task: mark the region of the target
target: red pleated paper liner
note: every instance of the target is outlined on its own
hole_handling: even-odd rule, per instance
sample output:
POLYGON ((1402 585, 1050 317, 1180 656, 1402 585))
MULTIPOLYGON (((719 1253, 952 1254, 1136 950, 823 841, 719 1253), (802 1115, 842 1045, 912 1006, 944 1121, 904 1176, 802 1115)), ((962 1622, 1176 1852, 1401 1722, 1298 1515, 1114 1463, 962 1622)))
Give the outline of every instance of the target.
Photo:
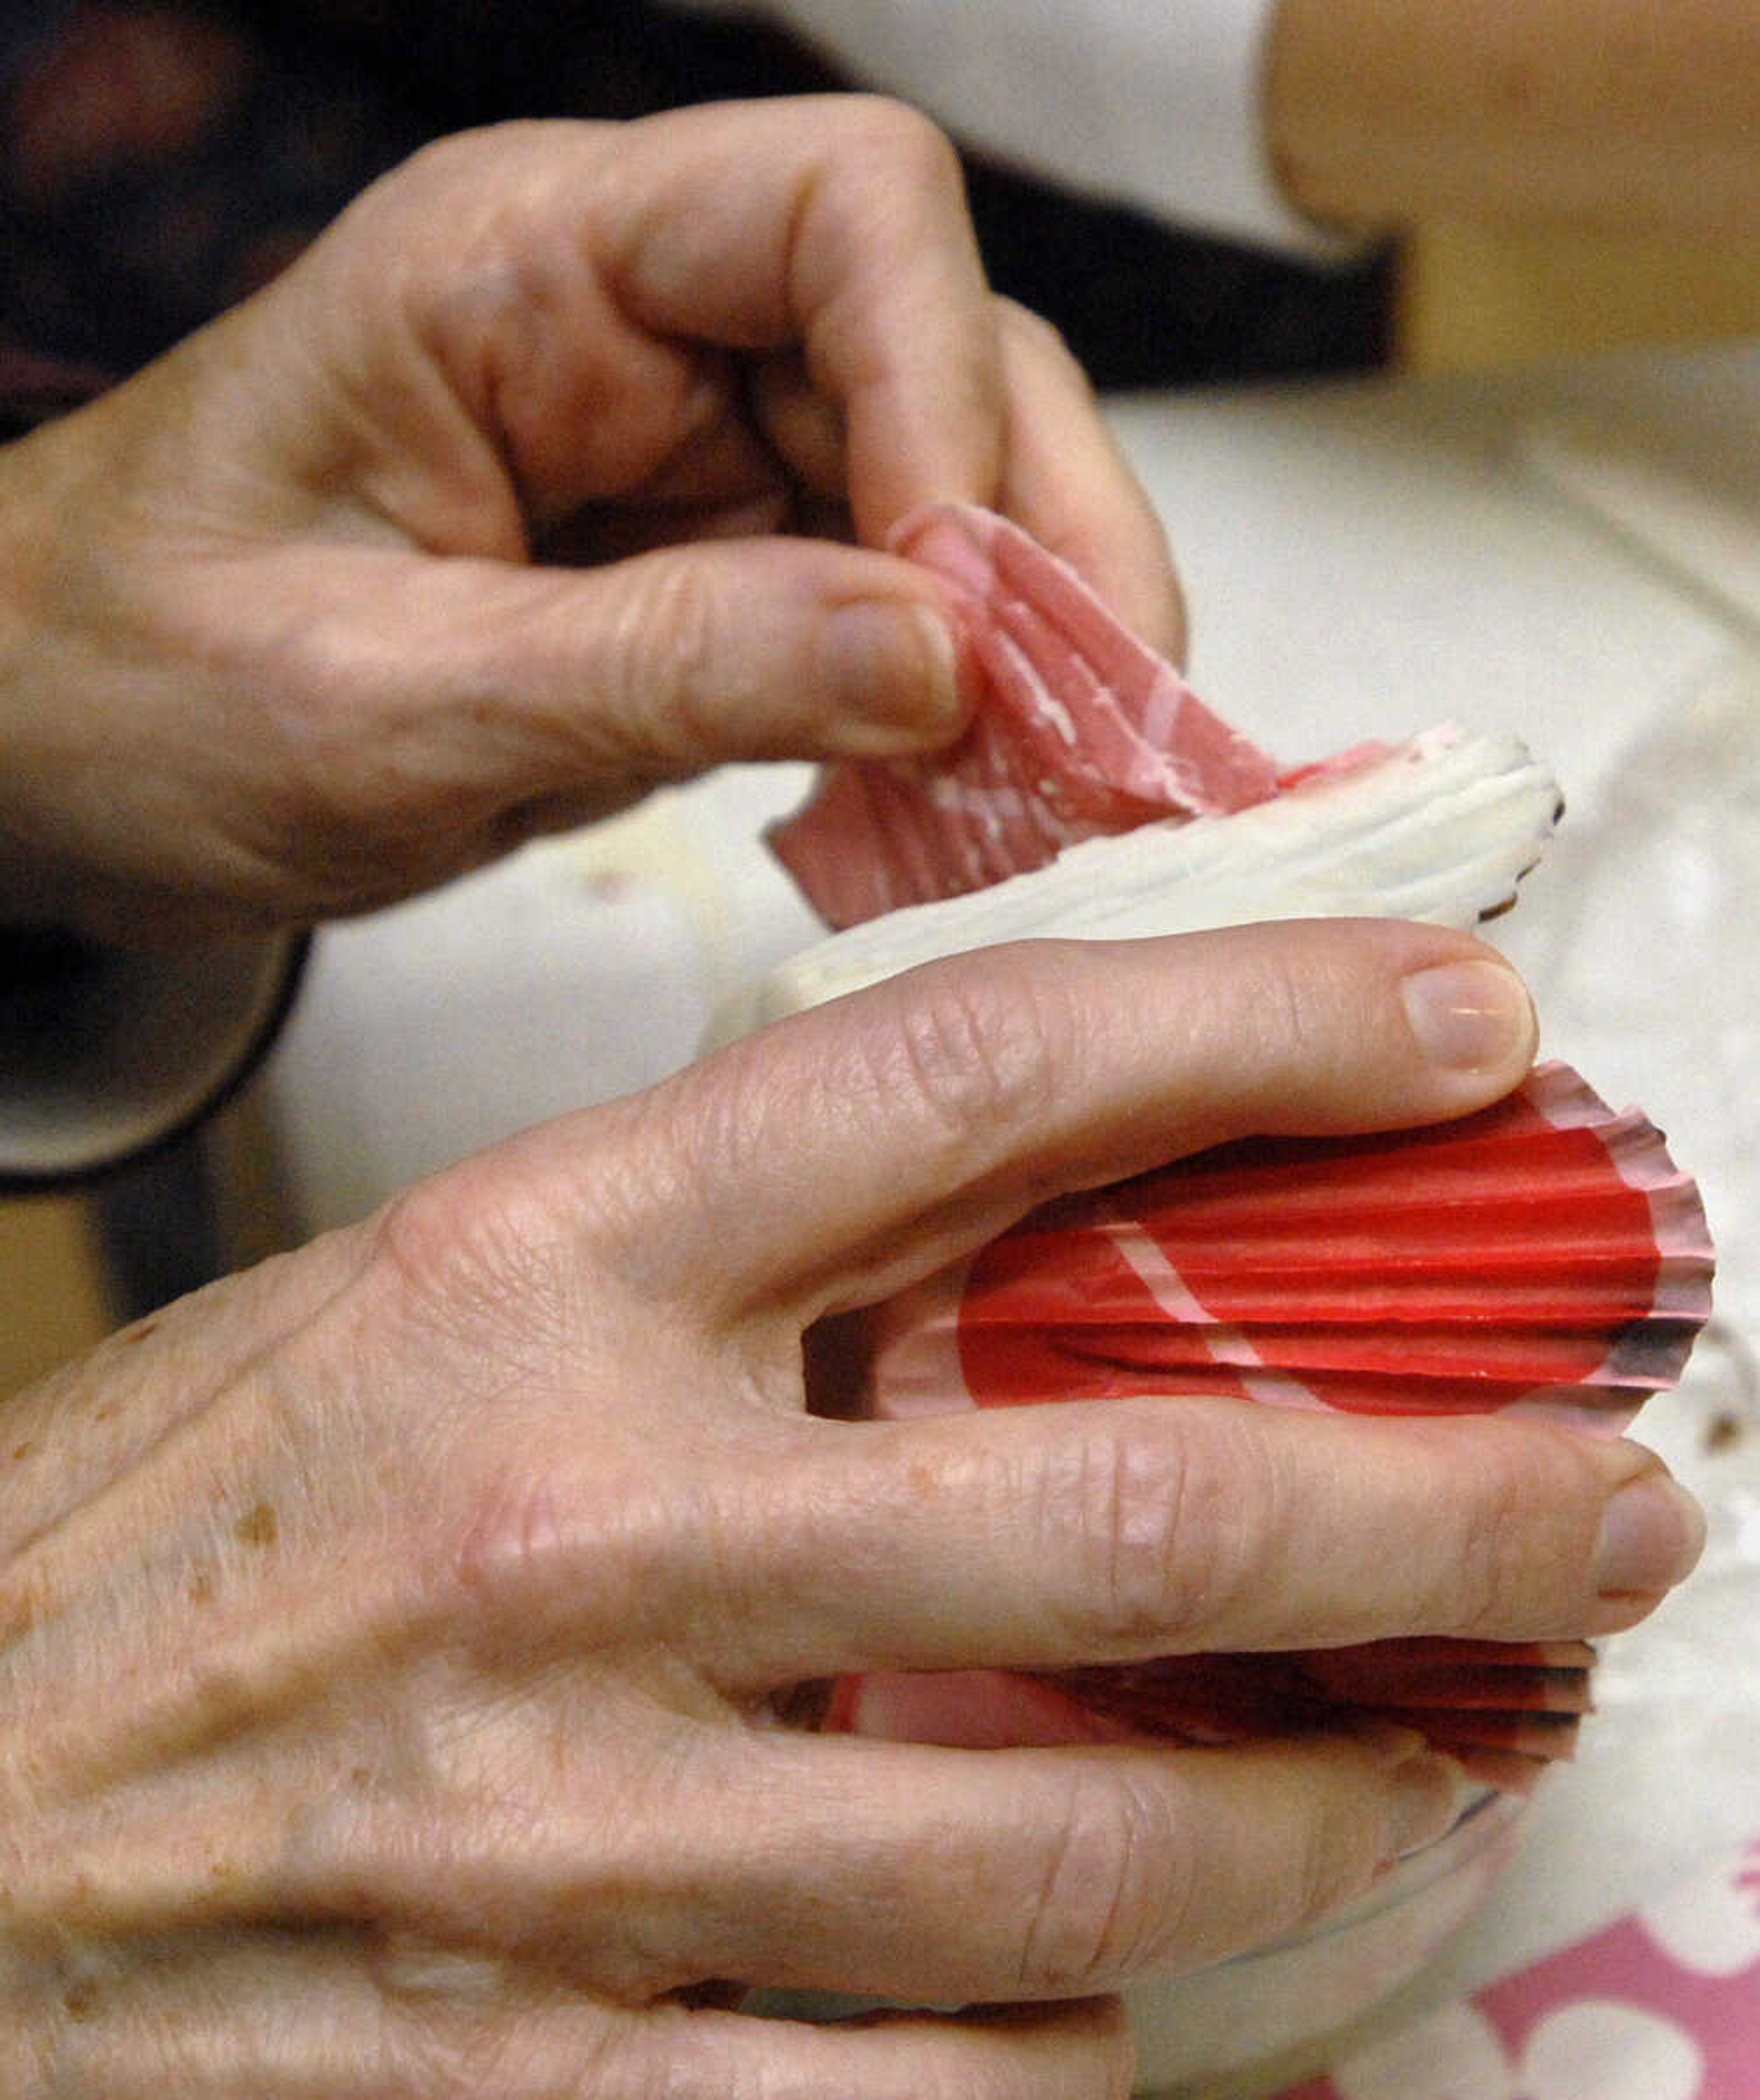
POLYGON ((1584 1643, 1503 1643, 1415 1637, 1333 1649, 1274 1653, 1193 1655, 1022 1676, 999 1670, 845 1677, 836 1686, 825 1725, 847 1732, 974 1748, 1118 1741, 1143 1736, 1206 1748, 1381 1722, 1414 1729, 1457 1758, 1472 1780, 1503 1792, 1528 1793, 1548 1765, 1572 1757, 1581 1720, 1592 1708, 1589 1680, 1594 1652, 1584 1643))
MULTIPOLYGON (((1380 1136, 1240 1143, 1043 1207, 969 1261, 895 1299, 871 1318, 870 1410, 887 1417, 1121 1395, 1230 1395, 1276 1405, 1383 1415, 1533 1414, 1606 1434, 1623 1429, 1646 1396, 1676 1380, 1709 1310, 1713 1254, 1697 1191, 1640 1113, 1615 1114, 1566 1065, 1543 1065, 1507 1101, 1462 1122, 1380 1136)), ((1040 1740, 1091 1737, 1094 1723, 1209 1744, 1369 1718, 1416 1727, 1486 1785, 1524 1792, 1546 1763, 1569 1755, 1588 1697, 1589 1649, 1574 1643, 1534 1647, 1422 1639, 1294 1653, 1183 1657, 1049 1674, 1021 1696, 982 1674, 915 1685, 880 1678, 845 1687, 836 1711, 865 1732, 929 1727, 945 1740, 987 1740, 1004 1722, 979 1718, 986 1699, 1040 1740)))
POLYGON ((1527 1793, 1547 1764, 1572 1756, 1581 1718, 1592 1706, 1588 1682, 1594 1652, 1585 1643, 1505 1644, 1418 1638, 1295 1653, 1183 1657, 1054 1674, 1048 1680, 1087 1710, 1111 1717, 1136 1732, 1215 1744, 1372 1718, 1412 1727, 1457 1757, 1472 1777, 1504 1791, 1527 1793))
POLYGON ((1709 1309, 1713 1253, 1696 1187, 1671 1163, 1658 1132, 1635 1110, 1616 1114, 1568 1066, 1542 1066, 1506 1101, 1457 1123, 1364 1138, 1264 1140, 1236 1145, 1043 1207, 962 1266, 893 1301, 872 1322, 872 1409, 887 1415, 1137 1393, 1233 1395, 1277 1405, 1404 1415, 1509 1410, 1623 1430, 1648 1394, 1675 1382, 1709 1309))
POLYGON ((970 505, 940 505, 905 520, 893 541, 896 550, 935 570, 954 592, 984 690, 972 726, 952 750, 924 761, 862 761, 830 769, 805 808, 771 832, 769 843, 825 922, 840 929, 900 907, 968 893, 1047 863, 1072 842, 1128 831, 1149 819, 1234 810, 1269 798, 1278 785, 1274 761, 1205 708, 1171 664, 1131 635, 1074 571, 1004 517, 970 505))

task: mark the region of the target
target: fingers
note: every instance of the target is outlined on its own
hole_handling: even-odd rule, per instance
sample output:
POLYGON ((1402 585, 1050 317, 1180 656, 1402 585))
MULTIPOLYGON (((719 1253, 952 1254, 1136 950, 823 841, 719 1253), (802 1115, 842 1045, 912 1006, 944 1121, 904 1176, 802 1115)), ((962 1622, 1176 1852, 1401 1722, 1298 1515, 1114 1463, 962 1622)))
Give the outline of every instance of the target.
POLYGON ((1401 1855, 1450 1828, 1463 1805, 1458 1768, 1401 1731, 1217 1750, 1122 1746, 964 1751, 840 1737, 778 1739, 770 1754, 742 1765, 715 1837, 699 1835, 717 1854, 719 1889, 694 1914, 711 1961, 725 1953, 730 1973, 814 1988, 839 1977, 858 1991, 932 2002, 1034 2000, 1087 1995, 1147 1974, 1193 1969, 1300 1929, 1358 1893, 1401 1855), (787 1860, 814 1862, 811 1877, 787 1874, 787 1860))
MULTIPOLYGON (((1009 420, 997 505, 1083 576, 1134 632, 1167 656, 1180 657, 1185 642, 1183 602, 1159 520, 1099 411, 1086 375, 1052 326, 1012 301, 999 300, 1003 374, 1009 420)), ((848 464, 840 418, 792 359, 768 360, 756 377, 751 393, 761 421, 778 450, 810 487, 828 499, 842 500, 847 489, 848 464)))
MULTIPOLYGON (((730 151, 743 162, 756 138, 752 111, 728 113, 725 130, 699 126, 664 204, 637 195, 647 165, 631 162, 628 216, 607 214, 607 251, 625 309, 658 335, 703 337, 736 347, 799 346, 816 413, 769 373, 768 426, 822 483, 831 452, 830 422, 858 536, 874 544, 920 504, 959 497, 1000 506, 1074 564, 1153 645, 1176 651, 1183 632, 1167 551, 1154 514, 1101 417, 1084 375, 1052 329, 1020 307, 990 298, 968 224, 957 162, 945 139, 914 112, 880 99, 796 103, 783 130, 766 120, 761 179, 728 180, 730 151)), ((676 154, 682 133, 660 132, 655 145, 676 154)))
POLYGON ((1004 414, 997 328, 951 146, 924 117, 875 97, 830 97, 704 107, 615 126, 564 123, 511 126, 442 143, 367 195, 304 275, 351 285, 376 336, 362 353, 368 365, 415 335, 475 427, 505 445, 519 490, 541 515, 635 489, 719 413, 720 390, 695 351, 801 352, 816 390, 838 411, 845 435, 858 530, 875 545, 902 513, 935 497, 991 501, 1000 470, 1004 414), (389 254, 397 258, 398 309, 386 330, 382 278, 389 254))
POLYGON ((1309 921, 1135 943, 1030 943, 966 955, 788 1020, 699 1065, 646 1101, 630 1127, 673 1193, 664 1222, 644 1217, 644 1268, 714 1313, 789 1297, 808 1313, 876 1300, 987 1239, 1043 1196, 1108 1180, 1246 1132, 1326 1132, 1390 1127, 1457 1115, 1502 1096, 1528 1069, 1535 1031, 1528 997, 1506 964, 1471 938, 1438 929, 1378 922, 1309 921))
POLYGON ((723 505, 773 493, 742 410, 810 489, 847 501, 860 539, 878 546, 900 518, 924 504, 955 499, 1001 505, 1066 554, 1151 642, 1177 644, 1166 552, 1145 500, 1105 429, 1083 375, 1049 328, 988 291, 951 147, 924 117, 880 98, 854 95, 698 108, 623 126, 530 124, 444 142, 373 192, 298 273, 313 296, 276 305, 277 340, 311 307, 330 329, 340 302, 365 340, 354 358, 368 370, 408 351, 405 327, 439 365, 453 409, 406 376, 397 413, 375 404, 348 453, 382 461, 368 477, 376 507, 404 519, 426 544, 506 552, 505 509, 481 480, 481 435, 503 447, 521 502, 540 524, 589 504, 655 498, 723 505), (382 315, 385 255, 397 254, 400 303, 393 329, 382 315), (409 469, 420 460, 434 484, 417 496, 409 469), (726 360, 749 364, 749 390, 726 360))
POLYGON ((52 629, 77 687, 102 694, 127 655, 130 714, 161 761, 123 792, 104 763, 51 783, 93 920, 183 919, 219 929, 360 911, 450 877, 532 835, 617 809, 653 785, 729 758, 865 757, 932 748, 955 736, 964 717, 957 630, 934 579, 876 551, 898 518, 933 500, 1003 503, 1063 549, 1144 633, 1176 643, 1178 602, 1158 529, 1073 364, 1047 331, 992 298, 980 270, 951 148, 923 119, 880 100, 854 98, 682 112, 631 126, 523 124, 443 142, 370 189, 284 276, 101 404, 57 448, 60 493, 99 521, 52 629), (868 549, 761 536, 815 521, 814 505, 848 508, 868 549))
MULTIPOLYGON (((1138 1400, 982 1410, 895 1424, 825 1424, 743 1501, 748 1543, 715 1538, 714 1564, 738 1606, 726 1644, 704 1666, 736 1688, 877 1669, 1050 1668, 1167 1654, 1323 1648, 1420 1634, 1514 1641, 1581 1638, 1629 1626, 1691 1569, 1704 1540, 1699 1511, 1643 1447, 1498 1418, 1392 1422, 1222 1401, 1138 1400)), ((569 1593, 567 1573, 553 1568, 554 1595, 569 1593)))
POLYGON ((1026 309, 1008 300, 1002 302, 1004 371, 1011 412, 999 507, 1077 570, 1132 631, 1150 646, 1176 661, 1183 659, 1187 639, 1184 606, 1159 518, 1097 408, 1086 375, 1052 327, 1026 309))
MULTIPOLYGON (((530 1742, 505 1744, 493 1785, 442 1825, 428 1809, 394 1796, 366 1815, 300 1817, 297 1870, 285 1860, 271 1898, 176 1913, 148 1945, 207 1943, 267 1917, 293 1935, 351 1920, 387 1945, 410 1940, 494 1969, 533 1957, 562 1983, 629 2006, 729 1976, 753 1987, 833 1990, 943 2005, 1085 1996, 1149 1973, 1191 1969, 1299 1929, 1356 1894, 1400 1857, 1450 1828, 1465 1802, 1459 1768, 1404 1731, 1375 1729, 1206 1750, 1131 1743, 973 1750, 782 1732, 673 1728, 653 1736, 608 1793, 587 1736, 566 1751, 534 1727, 530 1742)), ((199 1873, 209 1840, 192 1837, 199 1873)))
POLYGON ((990 298, 971 234, 957 163, 945 139, 912 112, 882 100, 854 97, 765 109, 761 156, 755 112, 725 112, 717 123, 694 122, 686 155, 684 127, 655 130, 651 143, 669 190, 638 152, 606 211, 605 252, 624 311, 659 338, 708 338, 737 348, 796 346, 815 409, 769 375, 768 427, 820 483, 835 456, 859 536, 874 545, 921 503, 962 498, 998 505, 1071 561, 1152 645, 1177 652, 1184 632, 1167 549, 1153 510, 1099 414, 1086 377, 1052 329, 1020 307, 990 298))
POLYGON ((814 386, 840 412, 845 429, 852 505, 859 536, 877 544, 902 514, 938 495, 992 501, 1000 468, 1004 405, 996 322, 966 211, 957 161, 946 139, 915 112, 880 99, 831 98, 725 110, 702 120, 634 128, 624 178, 602 210, 603 250, 620 304, 647 330, 751 349, 799 345, 814 386))
POLYGON ((1370 1730, 1217 1750, 1127 1744, 973 1750, 781 1732, 669 1744, 608 1822, 586 1771, 559 1764, 540 1802, 514 1798, 443 1833, 393 1820, 322 1872, 329 1886, 370 1887, 375 1914, 391 1927, 462 1948, 540 1948, 554 1967, 627 2004, 725 1975, 762 1988, 829 1989, 945 2005, 1085 1996, 1146 1974, 1196 1967, 1299 1929, 1356 1894, 1398 1858, 1450 1828, 1465 1802, 1459 1768, 1405 1731, 1370 1730))
MULTIPOLYGON (((725 760, 878 756, 916 750, 951 737, 964 715, 961 643, 943 593, 916 565, 820 542, 718 540, 583 572, 470 567, 434 578, 405 571, 409 616, 400 635, 399 595, 373 590, 359 645, 380 659, 388 634, 399 638, 407 691, 420 697, 425 736, 440 750, 449 730, 463 734, 457 796, 498 798, 496 844, 506 844, 518 827, 579 821, 655 778, 676 778, 725 760)), ((1011 308, 1005 362, 1013 408, 1004 503, 1083 572, 1154 643, 1176 651, 1184 628, 1178 589, 1155 515, 1098 417, 1079 370, 1044 325, 1011 308)), ((783 424, 807 420, 799 395, 793 410, 772 404, 783 424)))
POLYGON ((773 437, 823 493, 834 466, 862 538, 877 545, 902 518, 923 503, 963 497, 999 506, 1074 564, 1151 645, 1178 654, 1184 622, 1164 538, 1149 503, 1100 415, 1084 373, 1050 326, 1011 302, 990 299, 973 247, 956 164, 943 139, 908 110, 860 98, 800 105, 779 148, 765 148, 768 179, 761 189, 723 185, 718 156, 735 141, 735 127, 703 139, 678 210, 643 210, 620 228, 618 281, 632 314, 660 335, 708 335, 724 344, 801 344, 804 385, 783 383, 793 364, 769 365, 759 380, 759 402, 773 437), (753 301, 755 242, 770 238, 779 192, 796 211, 786 257, 762 264, 790 300, 787 313, 753 301), (716 195, 716 209, 704 212, 699 190, 716 195))
POLYGON ((307 2100, 314 2093, 397 2100, 723 2100, 733 2091, 853 2100, 921 2100, 924 2093, 956 2093, 975 2100, 1124 2100, 1131 2085, 1131 2043, 1116 2002, 1079 2003, 946 2017, 906 2014, 821 2027, 678 2005, 618 2005, 572 1988, 555 1971, 378 1937, 364 1946, 345 1935, 230 1933, 220 1943, 164 1942, 139 1965, 73 1961, 36 2034, 53 2089, 121 2100, 155 2100, 170 2089, 186 2100, 307 2100))

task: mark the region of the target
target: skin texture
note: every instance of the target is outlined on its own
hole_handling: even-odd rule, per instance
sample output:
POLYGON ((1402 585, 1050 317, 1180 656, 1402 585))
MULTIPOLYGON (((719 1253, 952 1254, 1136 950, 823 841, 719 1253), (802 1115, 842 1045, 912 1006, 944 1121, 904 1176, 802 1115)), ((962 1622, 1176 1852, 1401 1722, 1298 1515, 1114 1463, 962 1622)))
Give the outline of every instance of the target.
MULTIPOLYGON (((1127 1743, 982 1753, 814 1736, 796 1723, 824 1679, 849 1670, 1030 1666, 1430 1632, 1520 1639, 1606 1632, 1641 1618, 1695 1557, 1698 1520, 1647 1453, 1525 1423, 1326 1420, 1219 1401, 1007 1410, 900 1425, 855 1421, 829 1338, 848 1314, 975 1247, 1040 1199, 1243 1133, 1389 1127, 1471 1111, 1517 1083, 1535 1042, 1526 995, 1489 950, 1436 929, 1330 922, 1114 946, 1024 946, 945 963, 779 1025, 642 1094, 588 1110, 457 1165, 353 1227, 183 1301, 7 1404, 0 1437, 0 2086, 21 2100, 1121 2100, 1131 2071, 1114 1988, 1285 1932, 1360 1889, 1455 1815, 1453 1766, 1391 1732, 1206 1752, 1127 1743), (945 2007, 818 2029, 742 2014, 747 1985, 824 1986, 945 2007)), ((864 542, 929 496, 1001 501, 1167 641, 1179 617, 1160 537, 1057 346, 982 291, 943 146, 884 104, 671 118, 623 134, 548 126, 448 144, 387 183, 279 286, 112 399, 8 456, 7 814, 39 898, 106 930, 297 921, 431 880, 562 807, 602 808, 714 757, 931 743, 959 719, 915 648, 852 681, 825 616, 856 598, 937 608, 932 581, 859 545, 727 533, 847 512, 864 542), (566 542, 575 560, 668 544, 580 571, 529 560, 566 542)))
POLYGON ((955 495, 999 506, 1059 547, 1163 647, 1179 643, 1180 603, 1161 531, 1096 412, 1083 375, 1046 326, 987 292, 946 141, 902 108, 855 98, 682 112, 634 125, 521 125, 442 142, 366 194, 287 276, 128 385, 0 457, 0 732, 9 760, 0 796, 1 909, 77 922, 101 936, 169 940, 317 919, 379 904, 469 867, 535 831, 597 815, 718 759, 919 748, 956 731, 962 707, 944 600, 920 570, 870 549, 916 504, 955 495))
POLYGON ((1483 1056, 1470 1068, 1431 1063, 1409 1019, 1411 987, 1475 947, 1436 929, 1334 922, 1091 949, 1026 946, 939 965, 780 1025, 646 1094, 583 1113, 447 1171, 367 1222, 185 1301, 27 1395, 10 1416, 0 1498, 0 2067, 19 2095, 299 2095, 1122 2094, 1129 2050, 1104 2005, 813 2031, 752 2019, 697 1995, 717 1981, 840 1988, 939 2003, 1077 2001, 1286 1931, 1358 1890, 1458 1810, 1453 1765, 1395 1733, 1210 1752, 1131 1745, 977 1753, 801 1735, 785 1723, 801 1686, 848 1669, 1056 1665, 1198 1648, 1303 1645, 1422 1631, 1520 1639, 1602 1632, 1640 1618, 1696 1551, 1696 1527, 1648 1454, 1528 1422, 1349 1422, 1218 1401, 1014 1410, 901 1425, 837 1420, 839 1393, 806 1389, 805 1339, 824 1317, 874 1300, 977 1242, 1039 1196, 1252 1129, 1328 1130, 1450 1114, 1499 1092, 1526 1062, 1533 1024, 1513 977, 1488 963, 1483 1056), (1617 1490, 1656 1536, 1638 1562, 1597 1564, 1600 1524, 1617 1490))

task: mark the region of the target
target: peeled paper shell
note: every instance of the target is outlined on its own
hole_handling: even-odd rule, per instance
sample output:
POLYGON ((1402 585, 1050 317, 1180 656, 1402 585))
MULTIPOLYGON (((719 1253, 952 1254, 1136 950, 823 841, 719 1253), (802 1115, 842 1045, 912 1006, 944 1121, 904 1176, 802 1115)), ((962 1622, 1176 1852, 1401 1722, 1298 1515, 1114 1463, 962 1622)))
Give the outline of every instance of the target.
POLYGON ((1279 783, 1275 762, 1205 707, 1171 665, 1129 634, 1073 571, 1005 518, 971 505, 940 505, 906 520, 893 540, 895 550, 936 571, 955 594, 985 690, 971 727, 954 751, 924 760, 855 761, 828 770, 807 807, 770 834, 770 845, 829 926, 845 928, 899 907, 970 892, 1048 862, 1078 840, 1127 832, 1151 818, 1233 811, 1270 798, 1279 783))
POLYGON ((1570 1421, 1612 1432, 1625 1428, 1648 1394, 1674 1383, 1709 1311, 1713 1255, 1696 1188, 1670 1161, 1658 1132, 1636 1110, 1615 1114, 1568 1066, 1543 1066, 1506 1101, 1461 1122, 1376 1137, 1255 1141, 1228 1147, 1041 1208, 961 1268, 897 1299, 874 1317, 873 1396, 876 1412, 897 1414, 978 1405, 1146 1393, 1236 1395, 1275 1405, 1401 1415, 1506 1411, 1570 1421))

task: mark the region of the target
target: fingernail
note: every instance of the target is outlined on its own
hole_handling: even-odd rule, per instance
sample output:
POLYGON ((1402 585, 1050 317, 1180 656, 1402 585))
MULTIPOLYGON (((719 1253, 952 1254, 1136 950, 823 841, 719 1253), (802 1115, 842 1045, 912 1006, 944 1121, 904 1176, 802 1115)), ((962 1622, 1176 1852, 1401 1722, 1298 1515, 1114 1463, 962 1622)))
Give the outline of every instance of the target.
POLYGON ((1393 1803, 1392 1838, 1396 1855, 1402 1858, 1442 1838, 1458 1820, 1475 1790, 1455 1758, 1426 1748, 1398 1766, 1392 1774, 1393 1803))
POLYGON ((1516 1061, 1531 1046, 1534 1026, 1532 1004, 1524 985, 1511 968, 1492 961, 1471 960, 1441 964, 1414 973, 1402 980, 1401 993, 1413 1034, 1427 1059, 1437 1065, 1458 1070, 1482 1070, 1516 1061))
POLYGON ((1688 1574, 1699 1560, 1705 1539, 1705 1519, 1697 1502, 1664 1471, 1651 1469, 1617 1490, 1603 1510, 1593 1569, 1597 1593, 1604 1599, 1649 1595, 1667 1590, 1688 1574))
POLYGON ((1346 1732, 1372 1754, 1383 1771, 1390 1792, 1389 1856, 1397 1859, 1436 1840, 1453 1827, 1479 1790, 1454 1757, 1434 1749, 1424 1736, 1409 1727, 1382 1722, 1360 1721, 1346 1726, 1346 1732))
POLYGON ((950 624, 926 605, 877 598, 845 604, 830 617, 823 642, 827 687, 832 697, 839 743, 852 755, 866 756, 920 748, 952 733, 963 717, 958 645, 950 624))

